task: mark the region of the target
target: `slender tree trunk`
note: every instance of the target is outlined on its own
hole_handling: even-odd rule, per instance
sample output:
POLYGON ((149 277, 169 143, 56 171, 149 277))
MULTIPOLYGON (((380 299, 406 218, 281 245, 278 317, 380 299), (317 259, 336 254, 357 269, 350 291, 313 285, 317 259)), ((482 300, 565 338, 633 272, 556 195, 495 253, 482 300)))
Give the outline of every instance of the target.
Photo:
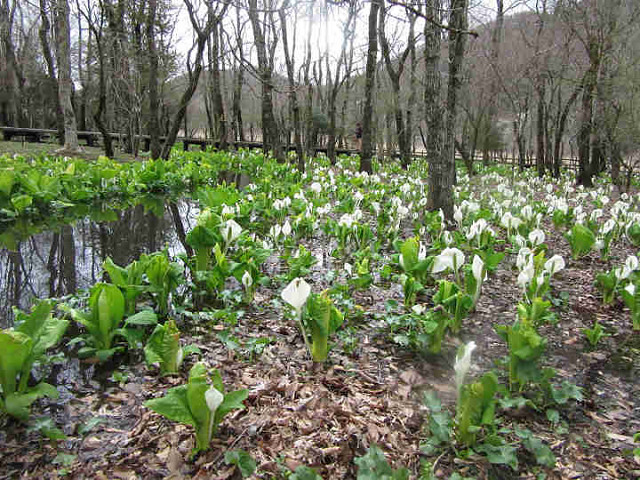
MULTIPOLYGON (((491 54, 490 56, 493 68, 496 69, 499 60, 503 34, 504 26, 504 0, 496 0, 496 19, 492 33, 491 46, 491 54)), ((493 80, 489 86, 490 90, 489 97, 489 103, 487 113, 487 127, 486 131, 488 135, 491 135, 497 111, 497 107, 499 86, 499 82, 493 80)), ((489 154, 489 143, 486 137, 484 141, 483 156, 482 161, 485 166, 488 165, 490 159, 489 154)))
POLYGON ((543 84, 540 84, 538 90, 538 98, 536 116, 536 161, 538 177, 543 179, 545 172, 545 143, 544 139, 545 131, 544 125, 545 111, 545 88, 543 84))
POLYGON ((377 38, 377 29, 378 13, 380 6, 380 0, 371 0, 368 28, 368 46, 365 76, 365 98, 362 123, 362 149, 360 163, 360 171, 370 173, 372 173, 372 153, 373 141, 372 137, 373 103, 374 85, 378 45, 377 38))
POLYGON ((149 115, 148 124, 150 139, 150 155, 152 159, 156 159, 160 157, 161 152, 159 120, 159 106, 160 104, 158 90, 158 56, 155 37, 155 27, 157 11, 157 0, 149 0, 146 28, 147 46, 149 65, 148 79, 149 83, 149 115))
POLYGON ((211 46, 211 62, 210 66, 211 70, 211 91, 214 123, 217 135, 220 142, 220 148, 226 151, 228 142, 227 135, 227 126, 224 109, 224 105, 222 96, 220 67, 219 63, 220 59, 220 42, 219 29, 221 26, 219 22, 215 21, 213 27, 211 38, 212 39, 211 46))
POLYGON ((442 210, 446 219, 451 220, 453 216, 453 197, 452 190, 455 183, 455 132, 457 112, 457 96, 462 80, 462 68, 466 39, 465 31, 467 26, 467 0, 451 0, 450 8, 449 53, 449 69, 447 93, 447 108, 445 118, 445 135, 443 149, 443 178, 442 183, 444 195, 442 197, 443 203, 439 206, 442 210))
POLYGON ((261 85, 261 110, 263 137, 263 143, 265 154, 271 149, 275 157, 280 161, 284 160, 281 148, 278 127, 274 113, 273 99, 272 70, 272 65, 268 58, 266 41, 263 30, 263 22, 260 21, 257 4, 257 0, 249 0, 249 8, 248 12, 254 35, 254 40, 258 62, 258 68, 261 85))
POLYGON ((592 178, 594 173, 591 162, 591 139, 593 131, 593 107, 594 95, 597 84, 597 74, 599 67, 600 58, 597 45, 592 41, 589 46, 588 50, 590 62, 589 67, 585 75, 584 86, 582 93, 582 99, 580 119, 580 125, 578 135, 578 150, 579 162, 578 183, 586 187, 592 187, 592 178))
MULTIPOLYGON (((187 108, 196 90, 201 73, 203 69, 203 57, 208 37, 211 35, 214 23, 216 20, 209 4, 208 19, 204 28, 200 27, 196 18, 194 8, 192 4, 189 0, 183 0, 189 13, 190 20, 196 34, 196 50, 194 66, 189 65, 189 78, 188 84, 180 99, 178 109, 172 118, 167 137, 163 145, 160 157, 165 160, 169 158, 172 146, 175 142, 183 119, 185 120, 185 136, 187 136, 186 119, 187 108)), ((223 9, 220 14, 221 16, 229 5, 228 0, 224 5, 223 9)))
MULTIPOLYGON (((441 98, 440 58, 441 54, 441 29, 436 23, 425 22, 424 30, 425 44, 425 82, 424 97, 426 128, 426 146, 429 169, 428 209, 436 210, 452 202, 451 185, 447 185, 446 171, 443 156, 443 112, 441 98)), ((441 14, 441 0, 426 0, 425 16, 435 19, 438 24, 441 14)))
POLYGON ((300 111, 298 101, 294 75, 294 61, 290 52, 287 29, 286 8, 289 6, 287 1, 279 11, 280 20, 282 28, 282 32, 283 48, 285 56, 285 62, 287 71, 288 89, 288 98, 293 118, 293 122, 294 140, 298 162, 298 169, 301 173, 305 171, 305 158, 301 135, 301 126, 300 111))
MULTIPOLYGON (((40 24, 39 35, 42 51, 47 67, 47 71, 52 85, 57 92, 58 81, 56 77, 54 61, 49 42, 49 33, 51 28, 48 11, 47 0, 40 0, 40 24)), ((60 145, 64 145, 64 118, 60 104, 59 97, 56 95, 56 122, 58 134, 58 141, 60 145)))
POLYGON ((63 151, 68 152, 75 152, 79 151, 76 122, 75 116, 71 99, 72 90, 71 67, 70 39, 69 18, 69 6, 67 0, 57 0, 56 19, 57 42, 58 84, 59 101, 63 112, 65 132, 65 139, 63 151))

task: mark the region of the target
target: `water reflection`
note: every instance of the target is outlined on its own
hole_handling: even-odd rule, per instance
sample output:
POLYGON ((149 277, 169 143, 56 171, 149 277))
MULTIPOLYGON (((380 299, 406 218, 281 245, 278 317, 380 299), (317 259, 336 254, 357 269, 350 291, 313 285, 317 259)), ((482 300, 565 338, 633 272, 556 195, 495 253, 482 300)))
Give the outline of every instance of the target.
MULTIPOLYGON (((101 280, 103 260, 110 256, 116 264, 123 266, 138 258, 141 254, 153 252, 167 247, 171 256, 185 251, 176 232, 176 224, 168 208, 156 209, 156 214, 140 205, 124 211, 110 212, 110 216, 117 219, 113 221, 97 221, 87 218, 78 221, 73 225, 66 225, 55 231, 47 231, 32 236, 27 240, 20 242, 16 251, 0 250, 0 327, 4 328, 12 324, 12 306, 27 310, 37 298, 56 297, 75 292, 79 288, 86 288, 101 280)), ((185 200, 175 204, 185 231, 193 227, 198 211, 195 205, 185 200)))

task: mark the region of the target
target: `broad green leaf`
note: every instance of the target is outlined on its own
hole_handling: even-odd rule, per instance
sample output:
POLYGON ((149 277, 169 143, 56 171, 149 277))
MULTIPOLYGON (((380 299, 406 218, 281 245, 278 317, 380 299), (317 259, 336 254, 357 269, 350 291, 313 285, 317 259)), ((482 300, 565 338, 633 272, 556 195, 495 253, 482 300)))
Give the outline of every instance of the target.
POLYGON ((237 466, 243 478, 251 476, 255 471, 257 467, 255 460, 244 450, 233 450, 225 452, 224 459, 226 464, 231 465, 237 466))
POLYGON ((322 480, 322 477, 315 472, 312 468, 302 465, 297 467, 295 471, 289 478, 291 480, 322 480))
POLYGON ((215 425, 219 424, 226 415, 233 410, 245 408, 243 402, 248 396, 248 389, 241 389, 224 394, 224 399, 222 403, 215 412, 215 425))
POLYGON ((368 450, 365 456, 354 459, 354 461, 358 467, 357 480, 409 480, 409 473, 406 468, 402 468, 395 471, 390 467, 383 453, 377 445, 371 445, 368 450))
POLYGON ((190 410, 187 398, 187 385, 182 385, 168 390, 166 396, 146 401, 144 405, 148 408, 171 420, 190 425, 195 427, 197 423, 190 410))
POLYGON ((8 197, 10 197, 13 186, 15 182, 15 175, 13 171, 7 169, 0 171, 0 192, 4 193, 8 197))
POLYGON ((16 391, 17 377, 23 368, 24 364, 31 354, 33 343, 32 339, 24 333, 8 330, 6 331, 0 331, 0 381, 5 399, 16 391))
POLYGON ((518 468, 518 462, 516 453, 517 451, 516 447, 509 445, 493 445, 486 443, 479 445, 474 449, 479 452, 485 454, 489 462, 495 464, 502 464, 510 466, 516 472, 518 468))
POLYGON ((151 310, 143 310, 129 317, 125 321, 125 325, 130 325, 145 326, 156 325, 158 322, 158 318, 156 314, 151 310))
POLYGON ((32 205, 33 199, 30 195, 19 194, 21 195, 16 195, 11 198, 11 202, 15 209, 19 213, 23 213, 26 208, 32 205))

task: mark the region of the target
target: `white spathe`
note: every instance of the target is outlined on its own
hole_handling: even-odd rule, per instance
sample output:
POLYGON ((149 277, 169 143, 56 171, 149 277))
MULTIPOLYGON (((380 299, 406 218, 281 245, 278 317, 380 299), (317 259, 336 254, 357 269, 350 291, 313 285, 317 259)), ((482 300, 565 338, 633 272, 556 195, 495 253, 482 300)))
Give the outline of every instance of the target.
POLYGON ((244 287, 248 290, 253 284, 253 279, 251 275, 246 269, 242 277, 242 283, 244 287))
POLYGON ((205 393, 205 399, 207 406, 213 415, 217 409, 222 403, 224 399, 224 395, 220 391, 214 387, 210 387, 205 393))
POLYGON ((551 275, 553 275, 564 269, 566 265, 564 260, 562 256, 556 254, 546 261, 544 265, 544 269, 551 275))
POLYGON ((302 307, 306 302, 311 292, 311 286, 302 278, 298 277, 291 281, 287 287, 282 291, 281 295, 282 299, 293 307, 297 312, 301 311, 302 307))
POLYGON ((225 222, 222 226, 222 233, 225 243, 229 244, 239 237, 242 231, 242 227, 236 222, 232 219, 225 222))
POLYGON ((464 381, 466 376, 471 365, 471 355, 476 346, 475 341, 471 341, 464 345, 458 353, 454 366, 455 374, 455 379, 458 395, 464 383, 464 381))
POLYGON ((536 230, 531 231, 528 236, 529 240, 533 246, 536 246, 542 244, 545 240, 545 234, 543 231, 539 229, 534 229, 536 230))
POLYGON ((486 275, 487 274, 483 275, 484 266, 484 262, 478 255, 474 255, 472 263, 472 272, 474 277, 479 284, 485 279, 486 275))
POLYGON ((434 273, 438 273, 444 271, 449 268, 453 270, 456 270, 464 264, 465 257, 463 252, 456 248, 445 248, 435 259, 432 271, 434 273))

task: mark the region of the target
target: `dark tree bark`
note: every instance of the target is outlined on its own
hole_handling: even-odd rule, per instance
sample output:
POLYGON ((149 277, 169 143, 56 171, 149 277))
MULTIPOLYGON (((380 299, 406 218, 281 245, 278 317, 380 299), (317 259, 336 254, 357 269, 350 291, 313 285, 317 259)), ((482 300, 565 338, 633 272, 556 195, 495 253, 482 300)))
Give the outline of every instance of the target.
POLYGON ((362 149, 360 161, 360 171, 370 173, 372 173, 372 167, 373 143, 372 138, 373 104, 374 85, 375 77, 378 45, 377 38, 377 28, 378 14, 380 7, 380 0, 371 0, 368 25, 368 43, 367 58, 365 74, 365 97, 362 122, 362 149))
POLYGON ((386 15, 384 5, 381 6, 379 18, 379 34, 381 49, 387 73, 391 82, 393 92, 392 99, 392 106, 395 122, 402 167, 407 169, 411 160, 411 155, 402 108, 400 95, 401 85, 400 81, 404 70, 406 60, 411 52, 414 40, 413 37, 413 26, 415 22, 415 16, 409 13, 410 29, 409 38, 405 49, 398 58, 392 58, 391 53, 391 49, 385 33, 386 15))
MULTIPOLYGON (((160 157, 166 161, 169 157, 172 147, 176 140, 181 123, 184 118, 191 99, 196 90, 197 86, 203 67, 203 58, 204 52, 208 38, 211 34, 216 17, 216 15, 209 3, 208 9, 207 22, 203 28, 199 25, 192 2, 189 0, 184 0, 192 26, 196 34, 196 42, 194 46, 196 50, 194 65, 192 66, 188 59, 188 84, 180 99, 178 109, 172 118, 167 137, 163 145, 160 157)), ((229 5, 229 0, 225 0, 220 15, 223 15, 229 5)))
POLYGON ((93 114, 93 118, 96 126, 102 135, 105 155, 109 158, 114 158, 114 151, 112 138, 104 118, 107 102, 107 83, 106 76, 107 60, 105 56, 104 46, 103 27, 105 19, 105 10, 101 9, 99 17, 94 20, 91 10, 81 11, 88 24, 90 31, 93 35, 97 52, 98 68, 98 90, 97 107, 93 114))
POLYGON ((76 120, 71 99, 72 93, 71 64, 70 39, 69 16, 69 9, 68 0, 57 0, 56 9, 57 56, 58 70, 58 88, 59 100, 63 113, 64 118, 65 140, 62 151, 71 153, 79 151, 77 132, 76 120))
POLYGON ((17 5, 17 1, 11 2, 7 0, 0 1, 0 44, 3 48, 7 64, 11 72, 9 87, 12 91, 6 106, 6 110, 5 114, 7 123, 19 126, 25 126, 22 111, 22 100, 24 96, 24 88, 26 81, 22 68, 16 57, 15 46, 13 40, 13 26, 17 5))
POLYGON ((298 170, 301 172, 305 172, 305 157, 302 143, 300 110, 297 95, 297 89, 294 76, 294 60, 290 51, 287 29, 287 12, 289 5, 288 1, 285 2, 279 11, 280 20, 282 28, 282 35, 283 47, 287 72, 288 88, 288 97, 293 118, 294 143, 296 150, 298 170))
POLYGON ((439 23, 441 7, 441 0, 426 0, 425 16, 436 19, 436 22, 425 22, 424 30, 425 44, 425 80, 424 97, 426 128, 426 147, 429 164, 429 173, 428 206, 429 210, 435 210, 448 203, 452 203, 451 194, 451 185, 447 185, 445 176, 447 172, 443 159, 443 112, 441 100, 441 83, 440 70, 441 40, 442 32, 439 23))
POLYGON ((157 11, 157 0, 149 0, 146 24, 147 53, 149 63, 148 70, 149 112, 148 125, 150 140, 150 155, 152 159, 158 159, 161 153, 160 137, 159 118, 159 107, 160 103, 158 89, 158 56, 155 36, 157 11))
MULTIPOLYGON (((500 53, 502 42, 504 26, 504 0, 496 0, 496 19, 492 33, 491 46, 491 55, 490 53, 491 62, 495 71, 500 57, 500 53)), ((494 81, 490 83, 489 103, 487 111, 487 127, 486 131, 489 136, 493 128, 493 124, 496 116, 498 104, 498 99, 499 83, 494 81)), ((489 143, 485 137, 483 152, 483 164, 488 166, 489 160, 489 143)))
MULTIPOLYGON (((53 56, 49 42, 49 34, 51 27, 49 19, 48 5, 46 0, 40 0, 39 4, 40 8, 40 22, 39 37, 43 55, 47 66, 47 70, 51 83, 55 88, 51 90, 57 90, 57 81, 53 56)), ((64 118, 58 97, 56 97, 56 122, 58 134, 58 141, 62 146, 64 143, 64 118)))
POLYGON ((259 79, 261 83, 261 110, 263 137, 263 145, 265 153, 272 150, 274 157, 280 161, 285 160, 280 142, 278 125, 274 114, 273 97, 273 81, 272 77, 273 69, 273 57, 277 43, 277 37, 272 39, 268 49, 263 29, 263 22, 260 20, 258 11, 257 0, 249 0, 249 8, 248 12, 254 35, 254 39, 258 63, 258 67, 259 79))
POLYGON ((214 135, 219 141, 220 148, 225 151, 228 142, 227 135, 227 124, 225 116, 221 84, 220 63, 220 30, 222 27, 217 16, 214 22, 210 40, 210 56, 209 60, 210 78, 210 91, 212 111, 212 115, 214 127, 214 135))

